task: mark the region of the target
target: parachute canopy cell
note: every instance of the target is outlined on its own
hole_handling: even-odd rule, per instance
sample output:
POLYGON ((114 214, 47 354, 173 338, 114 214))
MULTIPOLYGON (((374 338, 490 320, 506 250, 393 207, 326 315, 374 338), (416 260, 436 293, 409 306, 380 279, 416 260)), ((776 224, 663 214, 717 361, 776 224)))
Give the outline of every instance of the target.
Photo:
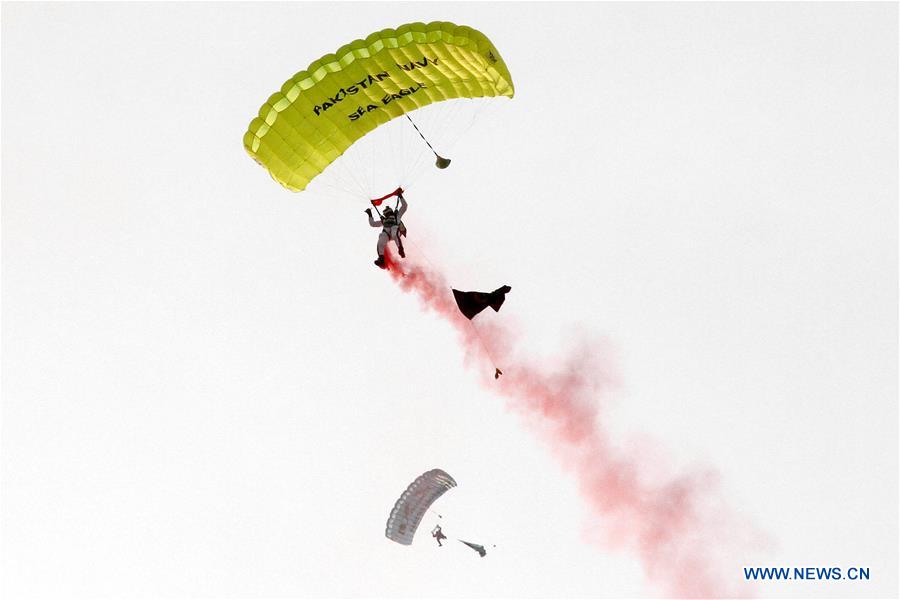
POLYGON ((405 545, 411 545, 416 531, 425 513, 434 502, 447 491, 457 485, 455 480, 451 476, 441 469, 433 469, 420 476, 411 483, 396 502, 387 521, 385 533, 386 537, 398 543, 405 545))
POLYGON ((514 89, 510 74, 498 51, 487 37, 475 29, 446 22, 407 24, 377 32, 342 47, 333 54, 327 54, 293 76, 263 104, 244 136, 243 142, 248 154, 267 169, 276 182, 293 191, 301 191, 356 141, 382 124, 430 104, 452 99, 514 96, 514 89))

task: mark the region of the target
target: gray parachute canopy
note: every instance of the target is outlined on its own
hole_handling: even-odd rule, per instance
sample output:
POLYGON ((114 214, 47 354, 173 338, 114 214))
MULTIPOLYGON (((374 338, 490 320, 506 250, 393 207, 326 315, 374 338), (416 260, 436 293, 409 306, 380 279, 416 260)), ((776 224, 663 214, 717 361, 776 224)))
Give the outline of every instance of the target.
POLYGON ((411 483, 396 502, 387 521, 385 533, 386 537, 398 543, 405 545, 411 545, 416 531, 425 513, 433 503, 442 495, 457 484, 451 476, 441 469, 433 469, 420 476, 411 483))

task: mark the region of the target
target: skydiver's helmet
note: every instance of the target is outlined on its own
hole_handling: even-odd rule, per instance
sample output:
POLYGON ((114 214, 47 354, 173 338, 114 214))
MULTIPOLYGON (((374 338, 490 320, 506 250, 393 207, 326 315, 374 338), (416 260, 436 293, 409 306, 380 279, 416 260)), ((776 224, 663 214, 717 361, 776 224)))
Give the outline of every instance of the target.
POLYGON ((388 206, 384 209, 383 213, 385 216, 389 216, 393 215, 394 212, 392 208, 388 206))

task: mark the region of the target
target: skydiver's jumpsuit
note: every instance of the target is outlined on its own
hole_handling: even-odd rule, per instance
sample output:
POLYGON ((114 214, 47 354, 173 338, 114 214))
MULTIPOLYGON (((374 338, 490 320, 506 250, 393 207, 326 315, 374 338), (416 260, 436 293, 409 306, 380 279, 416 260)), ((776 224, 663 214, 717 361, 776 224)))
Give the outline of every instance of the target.
POLYGON ((379 257, 383 257, 385 247, 388 241, 392 240, 399 245, 401 244, 399 237, 400 225, 402 218, 406 211, 408 206, 405 199, 402 195, 398 197, 399 205, 399 209, 390 216, 376 221, 369 213, 369 222, 371 227, 384 227, 377 241, 377 253, 379 257))
POLYGON ((439 524, 432 532, 433 537, 436 539, 439 546, 442 546, 441 539, 448 539, 442 532, 439 524))

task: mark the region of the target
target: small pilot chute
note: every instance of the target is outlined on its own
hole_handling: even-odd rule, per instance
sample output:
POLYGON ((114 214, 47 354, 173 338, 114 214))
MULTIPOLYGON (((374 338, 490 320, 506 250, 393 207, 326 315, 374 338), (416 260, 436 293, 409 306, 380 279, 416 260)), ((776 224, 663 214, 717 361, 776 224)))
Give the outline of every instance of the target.
POLYGON ((511 291, 511 286, 505 285, 489 293, 469 291, 465 292, 454 289, 452 289, 457 305, 460 311, 467 319, 471 320, 482 311, 489 306, 497 313, 505 300, 505 295, 511 291))

